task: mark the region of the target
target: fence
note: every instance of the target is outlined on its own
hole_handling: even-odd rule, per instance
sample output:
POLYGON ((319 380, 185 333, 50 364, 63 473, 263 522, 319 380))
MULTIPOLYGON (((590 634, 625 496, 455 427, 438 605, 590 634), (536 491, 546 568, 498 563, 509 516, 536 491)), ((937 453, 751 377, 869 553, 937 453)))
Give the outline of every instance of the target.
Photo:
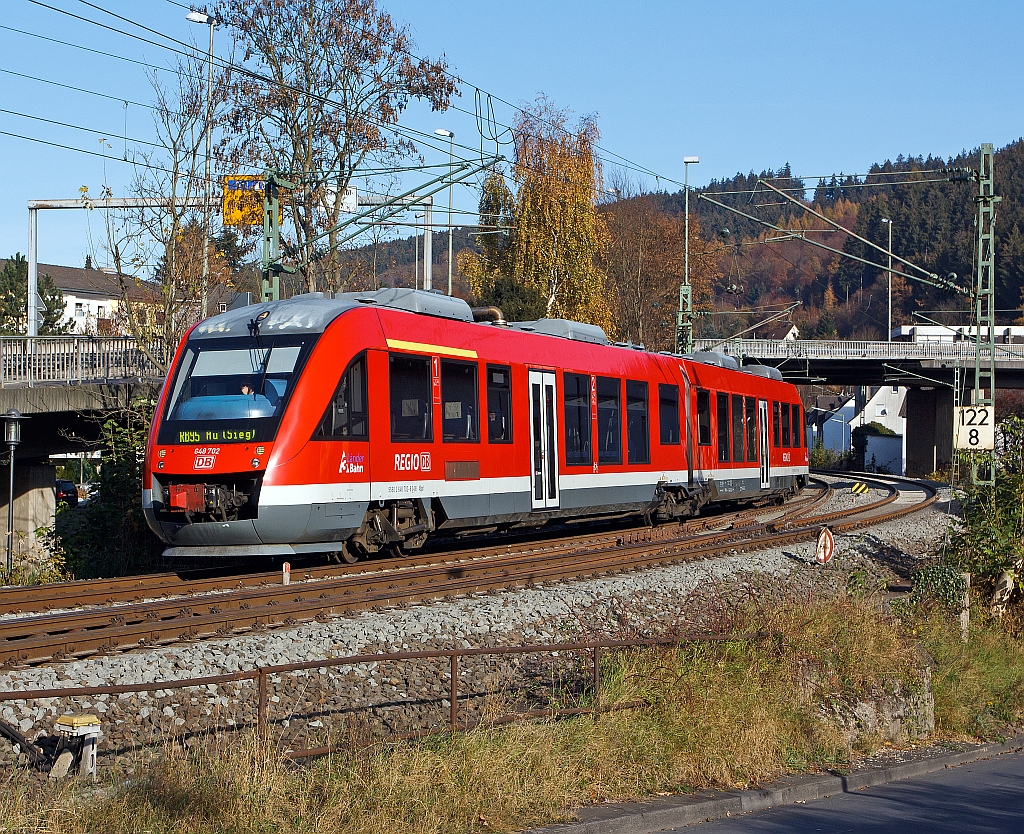
MULTIPOLYGON (((733 356, 767 359, 852 360, 971 360, 975 358, 975 343, 969 340, 954 342, 899 342, 735 339, 722 343, 717 340, 703 339, 695 341, 695 350, 713 350, 733 356)), ((996 360, 1024 360, 1024 344, 995 344, 996 360)))
POLYGON ((166 360, 162 342, 154 341, 146 345, 148 353, 131 337, 52 336, 48 337, 6 337, 0 337, 0 388, 45 385, 161 379, 164 375, 162 367, 166 360))
MULTIPOLYGON (((200 687, 217 687, 227 683, 250 682, 255 684, 255 725, 261 738, 267 739, 269 724, 268 681, 273 676, 282 676, 305 671, 419 660, 447 660, 450 680, 448 689, 449 713, 446 728, 453 732, 469 730, 481 724, 498 725, 531 718, 592 714, 641 706, 639 701, 601 707, 601 659, 603 651, 647 647, 676 647, 686 643, 720 643, 762 640, 771 636, 766 631, 748 634, 695 634, 659 639, 613 640, 533 645, 397 652, 359 655, 261 667, 239 672, 186 679, 42 690, 14 690, 0 693, 0 702, 48 700, 100 695, 114 695, 177 690, 200 687), (592 706, 588 708, 546 708, 508 714, 474 722, 459 722, 459 701, 464 695, 459 686, 460 659, 475 657, 502 657, 546 654, 557 656, 572 653, 591 653, 590 674, 592 706)), ((0 721, 0 732, 19 744, 33 761, 42 760, 44 754, 15 728, 0 721)), ((303 758, 327 753, 337 748, 330 746, 288 751, 285 755, 291 758, 303 758)), ((416 738, 436 732, 442 728, 435 728, 388 735, 387 739, 416 738)))

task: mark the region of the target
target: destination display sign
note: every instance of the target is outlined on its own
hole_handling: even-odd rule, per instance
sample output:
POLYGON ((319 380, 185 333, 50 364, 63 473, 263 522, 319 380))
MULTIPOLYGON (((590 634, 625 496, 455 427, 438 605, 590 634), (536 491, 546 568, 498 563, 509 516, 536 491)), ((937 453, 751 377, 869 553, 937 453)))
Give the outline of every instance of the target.
POLYGON ((256 440, 259 430, 255 427, 230 426, 225 428, 219 427, 215 429, 189 430, 178 430, 177 434, 178 438, 177 442, 184 444, 226 442, 246 442, 256 440))

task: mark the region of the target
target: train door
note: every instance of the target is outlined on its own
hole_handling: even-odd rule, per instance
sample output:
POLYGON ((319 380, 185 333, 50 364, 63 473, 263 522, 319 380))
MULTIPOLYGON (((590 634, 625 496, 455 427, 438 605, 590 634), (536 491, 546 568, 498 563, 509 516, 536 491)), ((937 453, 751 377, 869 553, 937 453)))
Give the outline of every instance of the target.
POLYGON ((540 509, 558 507, 558 471, 555 376, 554 372, 530 370, 529 377, 531 417, 530 430, 532 457, 532 509, 540 509))
POLYGON ((759 400, 759 436, 761 489, 770 489, 770 456, 769 433, 769 408, 767 400, 759 400))

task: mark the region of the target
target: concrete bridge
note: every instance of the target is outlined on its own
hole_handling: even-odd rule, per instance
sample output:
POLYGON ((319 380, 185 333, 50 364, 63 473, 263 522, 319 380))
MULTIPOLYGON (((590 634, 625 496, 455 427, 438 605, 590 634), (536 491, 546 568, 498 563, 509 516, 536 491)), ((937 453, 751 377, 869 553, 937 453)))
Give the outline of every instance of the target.
MULTIPOLYGON (((733 356, 743 364, 762 364, 777 367, 786 379, 797 384, 823 383, 858 386, 897 385, 908 389, 904 410, 906 421, 906 475, 920 477, 948 466, 952 459, 953 387, 958 365, 963 386, 970 391, 974 384, 975 343, 969 340, 942 342, 889 342, 743 339, 721 343, 716 340, 697 340, 695 350, 713 350, 733 356)), ((996 343, 996 389, 1024 389, 1024 344, 996 343)))
MULTIPOLYGON (((164 349, 159 341, 147 346, 149 354, 131 337, 58 336, 29 338, 0 336, 0 413, 15 408, 28 418, 22 423, 22 441, 15 453, 15 549, 25 554, 35 549, 35 530, 53 523, 55 467, 49 463, 49 455, 86 451, 100 436, 102 415, 128 407, 135 398, 154 396, 163 380, 164 349)), ((0 493, 0 518, 7 519, 7 475, 2 473, 0 493)), ((0 446, 0 472, 6 471, 9 454, 0 446)))
MULTIPOLYGON (((973 387, 975 345, 973 341, 941 342, 895 342, 737 339, 724 342, 705 339, 696 341, 695 350, 715 350, 735 357, 745 364, 757 363, 778 367, 787 380, 797 383, 821 382, 846 385, 869 385, 898 384, 914 388, 932 384, 952 386, 956 366, 960 365, 963 378, 969 388, 973 387)), ((997 383, 999 388, 1024 388, 1024 344, 996 344, 997 383)))

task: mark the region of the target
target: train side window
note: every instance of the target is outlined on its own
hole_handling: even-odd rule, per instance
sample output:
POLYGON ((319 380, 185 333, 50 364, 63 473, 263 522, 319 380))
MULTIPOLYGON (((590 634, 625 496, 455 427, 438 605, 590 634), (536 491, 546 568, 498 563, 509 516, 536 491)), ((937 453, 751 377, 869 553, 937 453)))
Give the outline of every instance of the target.
POLYGON ((316 438, 325 438, 340 437, 350 439, 366 439, 368 435, 366 376, 366 356, 365 351, 350 362, 342 376, 335 394, 315 435, 316 438))
POLYGON ((743 396, 735 394, 732 397, 732 422, 733 462, 742 462, 744 459, 744 435, 743 412, 743 396))
POLYGON ((676 445, 680 443, 679 398, 678 386, 673 385, 659 384, 659 403, 660 441, 662 445, 676 445))
POLYGON ((512 443, 511 376, 511 368, 506 366, 487 365, 487 398, 488 420, 488 439, 490 443, 512 443))
POLYGON ((590 392, 590 375, 563 373, 563 393, 564 403, 563 414, 565 434, 565 457, 567 466, 589 466, 592 461, 590 392))
POLYGON ((432 441, 431 361, 429 357, 413 356, 401 354, 389 354, 390 411, 391 435, 393 441, 432 441))
POLYGON ((729 395, 720 391, 717 395, 717 432, 718 458, 719 462, 730 462, 729 434, 729 395))
POLYGON ((774 448, 780 448, 780 407, 778 402, 772 402, 772 414, 773 442, 774 448))
POLYGON ((781 426, 782 448, 791 448, 790 422, 790 405, 787 403, 781 403, 781 426))
POLYGON ((804 424, 801 418, 801 406, 794 404, 792 407, 792 418, 793 448, 803 448, 804 444, 804 424))
POLYGON ((705 390, 698 390, 697 395, 697 410, 698 444, 701 446, 712 446, 711 420, 711 399, 710 392, 705 390))
POLYGON ((648 404, 648 386, 646 382, 627 380, 626 385, 627 452, 629 464, 645 464, 650 462, 649 447, 648 404))
POLYGON ((620 412, 621 402, 621 379, 598 377, 596 381, 599 453, 598 458, 600 463, 621 463, 621 437, 622 433, 620 412))
POLYGON ((450 360, 441 360, 442 422, 442 433, 444 442, 475 442, 479 440, 477 397, 477 364, 450 360))
POLYGON ((757 411, 755 398, 746 397, 745 400, 745 429, 747 461, 758 461, 758 447, 755 441, 756 435, 756 417, 757 411))

